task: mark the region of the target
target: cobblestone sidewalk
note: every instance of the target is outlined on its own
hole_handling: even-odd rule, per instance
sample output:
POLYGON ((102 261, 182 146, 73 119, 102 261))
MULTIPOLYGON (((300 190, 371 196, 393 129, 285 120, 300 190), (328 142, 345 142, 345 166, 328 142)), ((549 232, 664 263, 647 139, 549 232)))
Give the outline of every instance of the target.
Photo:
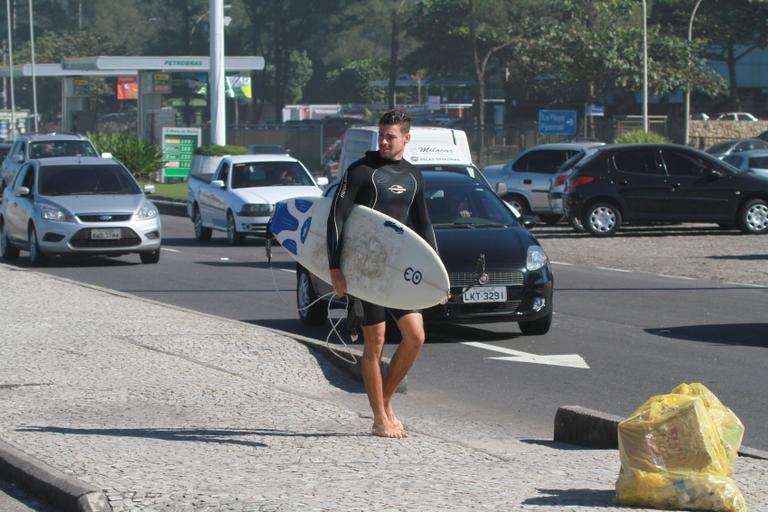
MULTIPOLYGON (((0 332, 0 439, 66 474, 104 490, 114 511, 297 511, 320 510, 347 511, 454 511, 473 510, 602 511, 625 510, 612 504, 614 483, 619 467, 617 451, 582 450, 546 442, 528 443, 513 439, 484 450, 461 440, 483 438, 482 426, 442 425, 422 426, 407 440, 385 440, 367 435, 371 423, 332 398, 351 383, 298 342, 255 326, 203 315, 0 265, 2 328, 0 332)), ((742 458, 735 477, 753 511, 768 510, 768 461, 742 458)))

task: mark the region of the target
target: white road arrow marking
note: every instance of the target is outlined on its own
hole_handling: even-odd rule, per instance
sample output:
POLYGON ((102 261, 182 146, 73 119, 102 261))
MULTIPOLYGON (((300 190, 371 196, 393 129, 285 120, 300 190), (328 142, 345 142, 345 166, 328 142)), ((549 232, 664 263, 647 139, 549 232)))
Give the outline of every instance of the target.
POLYGON ((533 354, 479 342, 461 342, 465 345, 507 354, 507 356, 499 357, 486 357, 485 359, 551 365, 568 367, 589 369, 590 367, 582 357, 577 354, 553 355, 541 355, 533 354))

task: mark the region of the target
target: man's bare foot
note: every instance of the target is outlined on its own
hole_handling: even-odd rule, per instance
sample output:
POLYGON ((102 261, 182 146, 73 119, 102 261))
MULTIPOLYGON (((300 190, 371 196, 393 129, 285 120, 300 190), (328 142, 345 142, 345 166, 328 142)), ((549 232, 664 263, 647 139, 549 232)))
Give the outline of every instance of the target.
POLYGON ((403 438, 408 437, 407 433, 400 428, 396 427, 393 423, 388 422, 380 424, 374 423, 371 433, 375 436, 390 438, 403 438))
POLYGON ((397 429, 403 430, 404 428, 403 423, 396 417, 392 408, 391 404, 387 404, 385 408, 388 418, 397 429))

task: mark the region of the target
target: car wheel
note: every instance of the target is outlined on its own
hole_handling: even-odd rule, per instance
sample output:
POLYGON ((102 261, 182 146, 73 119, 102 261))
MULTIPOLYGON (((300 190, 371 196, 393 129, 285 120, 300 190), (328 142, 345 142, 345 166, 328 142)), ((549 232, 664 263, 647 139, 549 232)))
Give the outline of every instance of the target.
POLYGON ((768 232, 768 203, 761 199, 753 199, 746 202, 742 207, 739 214, 739 227, 743 232, 751 234, 762 234, 768 232))
POLYGON ((304 269, 300 267, 297 270, 297 287, 296 291, 297 307, 300 319, 306 325, 322 325, 327 319, 327 304, 323 301, 314 302, 319 298, 312 284, 309 273, 304 269))
POLYGON ((618 231, 621 225, 621 214, 619 210, 615 205, 608 203, 596 203, 588 208, 582 220, 582 223, 585 229, 594 236, 603 237, 612 236, 618 231))
POLYGON ((202 217, 199 208, 195 205, 194 216, 194 226, 195 236, 196 240, 201 241, 210 241, 212 234, 212 229, 204 226, 202 221, 202 217))
POLYGON ((556 225, 562 219, 562 215, 539 215, 540 218, 545 224, 550 225, 556 225))
POLYGON ((139 253, 140 259, 143 264, 155 264, 159 262, 160 256, 160 249, 152 251, 143 251, 139 253))
POLYGON ((30 225, 28 233, 30 260, 33 266, 39 267, 45 265, 47 261, 46 255, 40 250, 39 243, 35 227, 30 225))
POLYGON ((508 195, 503 198, 506 202, 513 206, 521 215, 530 215, 530 209, 527 202, 523 197, 518 195, 512 194, 513 195, 508 195))
POLYGON ((580 232, 584 232, 584 227, 581 221, 578 217, 574 216, 568 218, 568 221, 571 226, 575 231, 580 232))
POLYGON ((7 261, 11 261, 17 259, 19 255, 19 249, 13 246, 7 236, 7 234, 5 231, 4 222, 0 220, 0 256, 3 260, 7 261))
POLYGON ((525 322, 519 322, 519 327, 524 335, 541 335, 545 334, 550 330, 552 319, 552 313, 550 310, 549 314, 536 320, 525 322))
POLYGON ((234 216, 231 212, 227 212, 227 242, 232 246, 240 245, 244 239, 243 235, 238 233, 237 230, 235 221, 234 216))

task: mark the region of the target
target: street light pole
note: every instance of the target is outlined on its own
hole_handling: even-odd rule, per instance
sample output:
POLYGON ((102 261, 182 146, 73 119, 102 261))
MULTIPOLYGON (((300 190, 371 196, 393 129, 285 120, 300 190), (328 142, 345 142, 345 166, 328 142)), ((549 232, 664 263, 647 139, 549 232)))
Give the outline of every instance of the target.
POLYGON ((33 12, 32 0, 29 0, 29 13, 30 35, 31 64, 32 78, 33 102, 33 110, 34 132, 38 133, 38 119, 37 100, 36 77, 36 68, 34 35, 33 12))
POLYGON ((647 5, 646 0, 643 0, 642 4, 643 32, 643 109, 642 113, 643 123, 643 130, 646 134, 649 130, 648 121, 648 65, 647 42, 647 5))
MULTIPOLYGON (((689 129, 690 107, 690 82, 687 87, 685 95, 684 114, 684 144, 689 145, 689 129)), ((689 21, 688 34, 688 38, 689 52, 692 41, 692 31, 694 18, 702 0, 697 0, 689 21)))
POLYGON ((14 79, 14 69, 13 58, 12 41, 11 18, 11 9, 10 0, 6 0, 7 16, 8 49, 9 53, 10 97, 11 109, 9 133, 9 139, 15 139, 16 128, 15 115, 14 79))
POLYGON ((210 0, 209 6, 210 10, 210 59, 209 82, 209 98, 211 110, 211 142, 220 145, 226 145, 225 93, 224 80, 224 39, 223 0, 210 0))

